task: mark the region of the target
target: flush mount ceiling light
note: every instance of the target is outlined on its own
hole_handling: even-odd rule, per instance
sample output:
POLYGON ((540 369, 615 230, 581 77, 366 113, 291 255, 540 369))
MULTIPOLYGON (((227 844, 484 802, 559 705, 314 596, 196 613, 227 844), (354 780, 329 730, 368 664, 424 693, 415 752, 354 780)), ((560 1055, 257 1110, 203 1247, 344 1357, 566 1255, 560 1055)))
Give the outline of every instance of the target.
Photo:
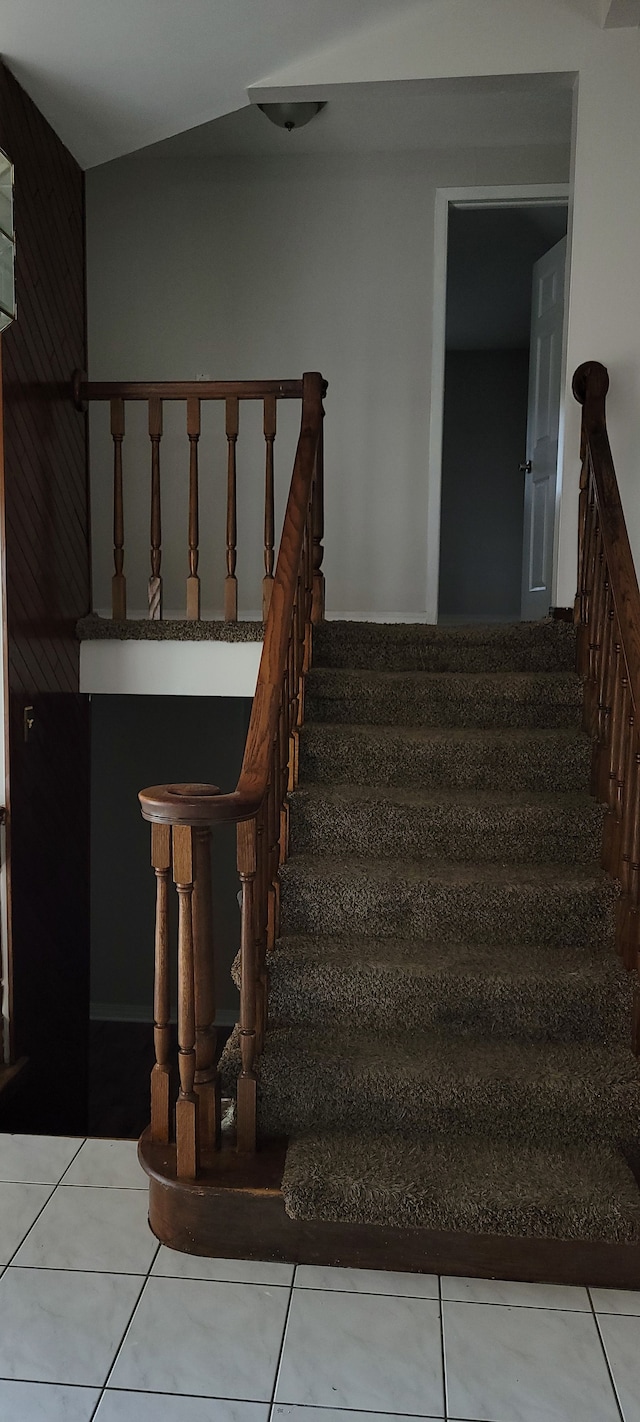
POLYGON ((274 103, 258 104, 259 108, 273 124, 290 132, 307 124, 325 107, 325 101, 310 101, 308 102, 274 103))

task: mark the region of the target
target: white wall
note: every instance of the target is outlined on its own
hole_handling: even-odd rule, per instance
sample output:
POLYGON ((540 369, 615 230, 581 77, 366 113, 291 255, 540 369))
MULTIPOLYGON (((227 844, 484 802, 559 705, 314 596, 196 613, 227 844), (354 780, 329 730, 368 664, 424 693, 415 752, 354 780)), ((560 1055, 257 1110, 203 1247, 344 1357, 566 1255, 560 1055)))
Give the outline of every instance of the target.
POLYGON ((563 0, 431 0, 387 24, 372 26, 369 34, 324 50, 268 77, 251 91, 253 99, 304 97, 308 85, 318 99, 336 93, 341 85, 498 75, 572 73, 578 74, 578 105, 575 149, 573 241, 569 298, 564 483, 555 603, 568 606, 575 592, 578 473, 579 411, 569 392, 571 373, 581 361, 596 358, 608 365, 612 379, 609 418, 610 433, 635 559, 640 566, 640 501, 638 497, 640 434, 640 164, 637 157, 640 128, 640 33, 637 29, 601 30, 602 6, 563 0))
MULTIPOLYGON (((289 377, 317 368, 327 377, 325 565, 328 615, 424 618, 434 206, 436 187, 567 180, 569 155, 563 148, 502 148, 468 151, 249 160, 164 160, 140 153, 87 174, 89 354, 91 379, 152 379, 289 377)), ((257 408, 245 420, 240 445, 239 578, 241 615, 254 615, 260 604, 262 514, 261 491, 262 449, 257 408)), ((222 608, 225 440, 219 410, 212 412, 202 445, 203 497, 201 540, 204 607, 212 614, 222 608)), ((165 608, 179 613, 185 602, 187 440, 177 431, 163 440, 165 529, 165 608)), ((127 556, 130 607, 143 609, 148 568, 148 452, 139 408, 140 439, 125 439, 127 556)), ((95 606, 107 612, 111 571, 111 476, 105 411, 92 424, 92 487, 95 606)), ((290 477, 297 414, 291 407, 283 412, 278 464, 280 504, 290 477)))

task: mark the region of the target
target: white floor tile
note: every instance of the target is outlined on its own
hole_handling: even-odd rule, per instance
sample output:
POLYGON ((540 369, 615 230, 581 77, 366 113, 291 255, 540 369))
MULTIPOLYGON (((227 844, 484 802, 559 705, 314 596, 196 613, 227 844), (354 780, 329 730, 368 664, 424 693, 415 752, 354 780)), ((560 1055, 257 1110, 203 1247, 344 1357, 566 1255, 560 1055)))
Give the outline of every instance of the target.
POLYGON ((640 1321, 639 1317, 607 1315, 599 1317, 599 1324, 623 1414, 624 1422, 640 1422, 640 1321))
POLYGON ((576 1312, 445 1302, 443 1306, 444 1333, 449 1417, 453 1419, 473 1419, 477 1422, 569 1422, 619 1422, 618 1411, 593 1315, 576 1312))
POLYGON ((147 1190, 149 1183, 148 1177, 139 1164, 137 1153, 137 1141, 87 1139, 78 1153, 64 1179, 64 1185, 72 1185, 126 1188, 147 1190))
MULTIPOLYGON (((326 1408, 321 1409, 296 1405, 277 1405, 273 1408, 271 1422, 409 1422, 408 1417, 392 1413, 386 1413, 359 1411, 355 1414, 349 1410, 326 1408)), ((420 1422, 438 1422, 438 1419, 423 1418, 420 1422)), ((411 1418, 411 1422, 415 1422, 415 1418, 411 1418)))
POLYGON ((82 1138, 0 1134, 0 1180, 41 1184, 57 1184, 82 1144, 82 1138))
POLYGON ((189 1255, 161 1246, 151 1271, 153 1275, 175 1278, 289 1286, 293 1278, 294 1266, 290 1264, 242 1260, 213 1259, 189 1255))
POLYGON ((54 1187, 50 1185, 24 1184, 1 1182, 0 1187, 0 1264, 5 1265, 9 1263, 25 1236, 49 1198, 54 1187))
POLYGON ((168 1394, 145 1394, 138 1392, 110 1390, 104 1393, 96 1415, 96 1422, 268 1422, 269 1405, 264 1403, 238 1402, 224 1399, 187 1397, 168 1394))
POLYGON ((110 1387, 179 1393, 266 1402, 271 1398, 286 1315, 290 1295, 287 1289, 233 1283, 201 1282, 153 1277, 148 1280, 133 1323, 108 1383, 110 1387))
POLYGON ((377 1270, 300 1265, 297 1269, 294 1285, 298 1288, 377 1294, 385 1294, 438 1300, 438 1275, 419 1274, 377 1270))
POLYGON ((569 1311, 590 1312, 590 1303, 587 1289, 573 1286, 537 1284, 521 1282, 442 1276, 442 1300, 538 1308, 548 1308, 569 1311))
POLYGON ((13 1261, 18 1266, 73 1270, 99 1270, 111 1273, 145 1274, 149 1268, 158 1244, 148 1225, 146 1193, 111 1188, 59 1186, 13 1261))
POLYGON ((411 1298, 294 1290, 276 1396, 278 1403, 297 1403, 311 1406, 404 1413, 412 1415, 440 1417, 444 1416, 439 1304, 435 1301, 411 1298))
POLYGON ((142 1287, 143 1279, 131 1276, 8 1268, 0 1280, 0 1377, 17 1380, 69 1383, 100 1387, 104 1382, 142 1287))
POLYGON ((79 1387, 66 1387, 61 1385, 12 1381, 0 1381, 0 1422, 90 1422, 100 1394, 98 1389, 79 1387))
POLYGON ((636 1316, 640 1316, 640 1292, 623 1290, 591 1288, 589 1291, 593 1302, 593 1306, 597 1314, 618 1314, 636 1316))

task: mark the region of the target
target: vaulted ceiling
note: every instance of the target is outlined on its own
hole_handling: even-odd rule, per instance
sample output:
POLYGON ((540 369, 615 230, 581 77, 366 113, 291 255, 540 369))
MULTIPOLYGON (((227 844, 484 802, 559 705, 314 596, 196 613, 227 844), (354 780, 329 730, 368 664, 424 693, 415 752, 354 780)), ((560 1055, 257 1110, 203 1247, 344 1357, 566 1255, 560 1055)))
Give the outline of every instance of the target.
MULTIPOLYGON (((433 0, 2 0, 0 11, 1 55, 83 167, 90 167, 237 111, 248 103, 247 89, 258 85, 268 75, 362 33, 380 22, 395 21, 406 11, 429 7, 433 0)), ((596 24, 637 24, 640 0, 556 0, 588 15, 596 24)))
POLYGON ((416 4, 411 0, 2 0, 0 38, 2 57, 83 167, 90 167, 235 110, 248 103, 246 88, 274 69, 416 4))

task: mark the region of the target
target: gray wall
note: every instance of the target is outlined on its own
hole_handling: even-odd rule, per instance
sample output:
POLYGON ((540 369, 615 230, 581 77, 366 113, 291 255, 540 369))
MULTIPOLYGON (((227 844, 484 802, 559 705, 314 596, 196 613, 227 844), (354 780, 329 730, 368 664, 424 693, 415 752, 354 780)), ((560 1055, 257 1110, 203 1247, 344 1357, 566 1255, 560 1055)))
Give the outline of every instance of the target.
MULTIPOLYGON (((140 817, 137 792, 149 784, 196 781, 214 782, 225 792, 235 787, 245 745, 251 702, 241 698, 111 696, 92 697, 91 950, 91 995, 93 1015, 152 1018, 155 879, 150 864, 150 827, 140 817)), ((235 865, 235 832, 232 826, 213 831, 213 875, 219 1009, 234 1011, 238 997, 230 979, 230 966, 239 945, 238 883, 235 865)))
MULTIPOLYGON (((150 151, 115 161, 87 174, 89 366, 92 380, 192 379, 201 372, 225 379, 296 375, 305 369, 320 369, 327 378, 325 571, 329 615, 421 616, 425 607, 434 210, 437 187, 567 180, 568 150, 502 147, 476 150, 246 159, 162 158, 150 151)), ((259 608, 262 555, 263 444, 258 411, 244 412, 238 449, 239 599, 243 617, 259 608)), ((166 412, 162 453, 165 608, 184 608, 188 464, 183 412, 166 412)), ((149 443, 142 410, 128 413, 125 443, 125 558, 130 608, 143 608, 148 571, 149 443)), ((211 613, 222 606, 226 441, 214 411, 201 440, 201 563, 204 608, 211 613)), ((95 412, 91 435, 94 599, 97 609, 109 608, 112 563, 112 455, 107 410, 95 412)), ((276 448, 278 510, 290 479, 294 431, 283 409, 276 448)))
POLYGON ((439 601, 439 616, 472 616, 476 618, 520 618, 524 477, 518 473, 518 465, 525 457, 528 380, 528 350, 492 351, 449 351, 446 356, 439 601))

